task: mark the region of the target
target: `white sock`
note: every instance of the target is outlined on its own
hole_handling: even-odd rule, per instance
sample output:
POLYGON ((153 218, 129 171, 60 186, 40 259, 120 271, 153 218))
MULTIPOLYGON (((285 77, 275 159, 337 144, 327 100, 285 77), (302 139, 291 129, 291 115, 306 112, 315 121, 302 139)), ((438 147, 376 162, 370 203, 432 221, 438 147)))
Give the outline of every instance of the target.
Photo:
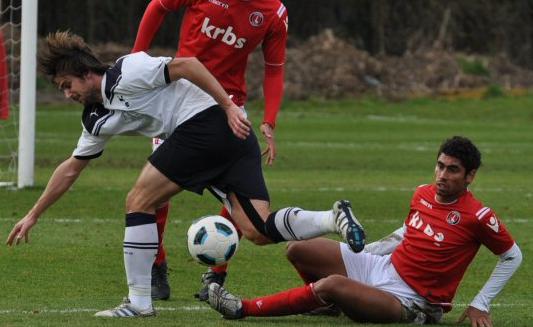
MULTIPOLYGON (((154 215, 142 214, 144 215, 153 217, 153 223, 147 223, 136 225, 128 224, 128 216, 133 214, 128 214, 126 218, 126 224, 123 250, 124 248, 124 262, 129 290, 129 301, 136 307, 140 309, 145 309, 150 308, 152 304, 151 293, 151 269, 156 257, 158 246, 158 237, 157 228, 154 215)), ((140 217, 142 219, 147 217, 140 217)))
POLYGON ((290 207, 288 208, 284 208, 277 211, 274 218, 276 228, 286 241, 293 240, 304 240, 309 239, 329 233, 336 232, 336 227, 333 215, 332 210, 326 211, 309 211, 294 207, 290 207))

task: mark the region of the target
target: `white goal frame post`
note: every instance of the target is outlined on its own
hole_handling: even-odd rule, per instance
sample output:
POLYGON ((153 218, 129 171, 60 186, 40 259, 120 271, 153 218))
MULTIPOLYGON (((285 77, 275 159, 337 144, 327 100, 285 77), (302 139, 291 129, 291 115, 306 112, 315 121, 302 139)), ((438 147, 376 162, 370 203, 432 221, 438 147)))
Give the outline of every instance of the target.
POLYGON ((18 136, 18 148, 17 187, 22 188, 34 185, 35 143, 36 98, 36 81, 37 59, 37 24, 38 0, 22 0, 21 23, 21 49, 20 72, 20 83, 19 102, 20 106, 18 136))

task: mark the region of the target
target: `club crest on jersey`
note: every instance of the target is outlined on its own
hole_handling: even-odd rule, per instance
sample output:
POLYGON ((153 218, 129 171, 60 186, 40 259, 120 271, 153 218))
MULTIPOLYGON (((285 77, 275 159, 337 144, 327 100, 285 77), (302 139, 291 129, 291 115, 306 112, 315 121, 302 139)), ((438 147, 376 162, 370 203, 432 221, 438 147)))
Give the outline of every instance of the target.
POLYGON ((257 12, 252 12, 249 17, 249 21, 252 26, 257 27, 261 26, 263 24, 264 18, 263 14, 260 12, 259 12, 255 11, 257 12))
POLYGON ((446 220, 449 224, 454 225, 458 224, 461 218, 461 214, 459 212, 455 211, 451 211, 448 215, 446 219, 446 220))

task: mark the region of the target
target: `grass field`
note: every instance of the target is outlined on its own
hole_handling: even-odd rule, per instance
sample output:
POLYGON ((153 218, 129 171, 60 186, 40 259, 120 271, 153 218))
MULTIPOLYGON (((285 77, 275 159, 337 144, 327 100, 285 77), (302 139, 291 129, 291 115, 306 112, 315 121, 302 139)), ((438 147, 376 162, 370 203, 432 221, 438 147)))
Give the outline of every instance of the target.
MULTIPOLYGON (((472 188, 476 195, 496 211, 515 237, 524 254, 522 266, 504 290, 495 300, 492 310, 495 326, 533 326, 533 322, 532 245, 533 159, 533 95, 514 98, 496 98, 488 100, 416 100, 400 103, 390 103, 372 100, 329 102, 314 101, 286 103, 280 116, 277 131, 278 158, 274 167, 266 167, 265 172, 274 208, 295 205, 311 209, 327 209, 336 199, 349 198, 371 241, 379 238, 403 224, 412 192, 417 185, 431 182, 437 147, 444 138, 458 133, 472 138, 482 150, 484 164, 472 188)), ((200 216, 218 212, 219 204, 209 195, 202 197, 185 193, 172 200, 171 218, 166 235, 172 292, 171 301, 156 303, 158 318, 139 320, 103 320, 92 317, 96 311, 117 305, 127 293, 122 257, 124 199, 150 151, 150 140, 139 137, 117 137, 110 144, 102 157, 94 161, 70 191, 43 216, 30 235, 30 243, 14 248, 0 247, 0 326, 256 326, 260 325, 283 326, 305 325, 314 326, 352 325, 347 318, 310 317, 252 318, 237 322, 223 320, 205 304, 196 302, 191 295, 198 289, 200 276, 204 269, 189 258, 186 247, 186 231, 191 221, 200 216)), ((39 108, 37 118, 36 187, 19 191, 0 189, 0 237, 6 238, 13 224, 24 215, 41 193, 55 166, 71 154, 80 132, 80 108, 72 106, 44 106, 39 108)), ((259 248, 244 240, 230 268, 227 287, 235 293, 247 297, 262 295, 300 285, 300 280, 285 259, 283 244, 259 248)), ((455 300, 455 309, 445 317, 443 324, 452 325, 489 276, 497 259, 483 248, 469 270, 455 300)), ((261 109, 252 104, 249 109, 254 122, 260 122, 261 109)))

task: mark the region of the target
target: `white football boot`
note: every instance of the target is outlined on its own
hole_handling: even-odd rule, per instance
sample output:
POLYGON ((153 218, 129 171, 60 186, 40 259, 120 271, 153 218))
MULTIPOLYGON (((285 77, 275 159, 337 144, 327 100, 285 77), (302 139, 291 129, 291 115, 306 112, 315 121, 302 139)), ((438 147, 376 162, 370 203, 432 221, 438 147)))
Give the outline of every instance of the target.
POLYGON ((147 309, 143 310, 136 307, 132 304, 128 298, 124 298, 122 303, 118 306, 112 309, 101 311, 95 314, 96 317, 123 318, 127 318, 146 317, 155 316, 156 314, 155 310, 154 310, 153 306, 147 309))

